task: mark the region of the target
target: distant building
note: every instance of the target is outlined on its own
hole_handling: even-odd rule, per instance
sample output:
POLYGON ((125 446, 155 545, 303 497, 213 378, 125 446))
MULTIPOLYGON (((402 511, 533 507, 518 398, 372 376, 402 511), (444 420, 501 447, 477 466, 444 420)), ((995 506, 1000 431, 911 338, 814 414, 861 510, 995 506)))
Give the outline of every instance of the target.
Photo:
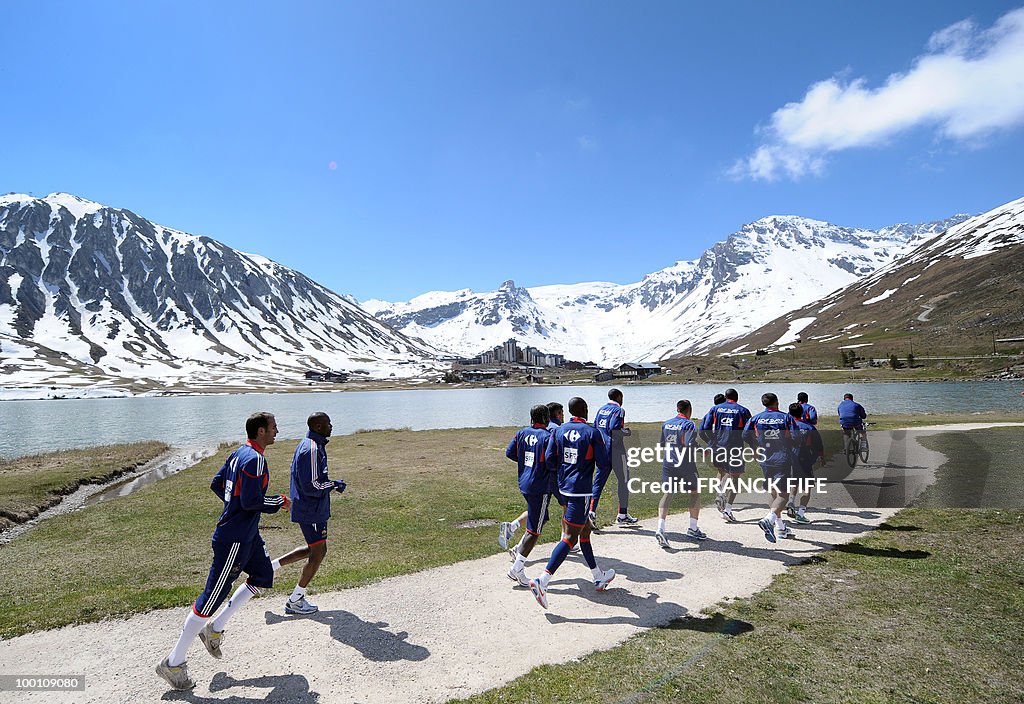
POLYGON ((508 377, 508 371, 504 369, 482 369, 478 370, 463 370, 457 373, 463 381, 478 381, 504 379, 508 377))
POLYGON ((594 375, 595 381, 600 382, 610 381, 616 377, 616 370, 604 370, 594 375))
POLYGON ((619 366, 614 375, 617 378, 629 380, 637 380, 646 379, 652 376, 659 375, 662 371, 660 365, 652 363, 643 363, 629 362, 619 366))
POLYGON ((323 371, 310 370, 305 372, 304 378, 313 381, 325 381, 339 383, 347 382, 349 377, 348 373, 333 370, 323 371))

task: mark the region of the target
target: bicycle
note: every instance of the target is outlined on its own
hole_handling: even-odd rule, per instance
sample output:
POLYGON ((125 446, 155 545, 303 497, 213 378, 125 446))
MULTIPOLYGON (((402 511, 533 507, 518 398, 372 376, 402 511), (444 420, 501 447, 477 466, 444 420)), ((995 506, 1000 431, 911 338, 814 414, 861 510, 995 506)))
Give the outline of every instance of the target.
POLYGON ((867 463, 869 456, 869 445, 866 428, 871 423, 864 423, 865 428, 863 433, 859 427, 853 427, 846 439, 845 453, 848 464, 851 468, 855 468, 858 456, 862 463, 867 463))

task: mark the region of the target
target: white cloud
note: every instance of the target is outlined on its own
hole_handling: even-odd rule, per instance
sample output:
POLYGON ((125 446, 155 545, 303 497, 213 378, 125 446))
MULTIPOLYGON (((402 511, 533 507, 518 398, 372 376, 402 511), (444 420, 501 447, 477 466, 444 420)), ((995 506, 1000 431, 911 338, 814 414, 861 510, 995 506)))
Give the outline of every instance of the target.
POLYGON ((908 128, 929 127, 947 139, 964 140, 1024 124, 1024 7, 1005 14, 989 30, 981 30, 970 20, 961 21, 932 35, 926 53, 916 59, 910 72, 891 74, 882 86, 872 89, 862 77, 848 82, 836 76, 811 85, 801 102, 788 103, 773 113, 768 126, 758 130, 764 138, 753 154, 738 161, 729 172, 732 177, 771 181, 785 176, 795 180, 808 174, 821 174, 827 154, 845 149, 881 145, 908 128))
POLYGON ((593 138, 587 135, 581 135, 577 137, 577 144, 580 150, 585 151, 593 151, 597 149, 597 141, 593 138))

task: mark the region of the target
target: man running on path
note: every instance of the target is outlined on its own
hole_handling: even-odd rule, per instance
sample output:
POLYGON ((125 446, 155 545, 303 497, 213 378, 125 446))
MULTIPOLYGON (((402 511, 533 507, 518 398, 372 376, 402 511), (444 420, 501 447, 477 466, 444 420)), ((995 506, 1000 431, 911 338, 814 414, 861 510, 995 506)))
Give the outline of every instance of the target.
POLYGON ((768 392, 762 395, 762 403, 766 410, 752 417, 743 434, 743 438, 755 451, 759 448, 763 450, 763 458, 760 462, 764 477, 772 496, 768 513, 757 525, 764 531, 766 540, 773 543, 779 538, 792 537, 781 514, 788 500, 788 480, 791 472, 793 439, 797 431, 793 417, 780 411, 776 394, 768 392))
POLYGON ((686 533, 686 537, 699 541, 706 540, 707 536, 697 527, 700 508, 700 495, 698 491, 698 475, 694 452, 697 446, 697 430, 695 424, 690 420, 691 404, 689 400, 679 400, 676 406, 678 414, 663 424, 659 443, 665 452, 662 471, 662 479, 664 494, 659 504, 659 518, 657 531, 655 537, 660 547, 667 549, 671 547, 665 533, 665 529, 669 505, 673 494, 685 492, 690 493, 689 520, 689 528, 686 533))
POLYGON ((821 466, 825 463, 823 442, 820 434, 814 426, 803 419, 803 404, 799 403, 790 404, 789 413, 795 419, 796 433, 794 438, 792 470, 791 475, 801 488, 798 509, 794 503, 794 497, 790 496, 787 506, 787 515, 797 523, 804 524, 810 523, 805 514, 810 497, 810 482, 814 477, 814 463, 820 460, 821 466))
POLYGON ((552 495, 551 476, 545 462, 545 453, 550 433, 547 429, 550 414, 546 405, 536 405, 531 410, 531 425, 518 431, 506 448, 506 456, 517 463, 519 489, 527 504, 526 532, 516 549, 514 561, 506 576, 527 588, 530 581, 524 572, 525 561, 536 544, 542 529, 549 518, 548 510, 552 495))
POLYGON ((259 530, 260 513, 274 513, 290 503, 284 495, 266 495, 269 479, 269 471, 263 455, 265 448, 274 443, 278 430, 275 418, 271 413, 261 412, 251 415, 246 422, 247 443, 233 451, 211 482, 211 489, 225 504, 212 537, 213 559, 204 590, 195 601, 186 619, 176 645, 156 667, 156 673, 176 690, 191 690, 196 684, 188 675, 186 662, 188 650, 197 634, 212 657, 220 658, 223 633, 229 618, 256 593, 273 585, 274 570, 259 530), (210 618, 227 597, 235 580, 243 570, 248 576, 246 582, 235 592, 226 608, 214 620, 210 618))
POLYGON ((545 452, 548 471, 557 471, 559 490, 568 502, 564 522, 566 535, 555 547, 544 571, 539 578, 530 580, 529 586, 538 603, 546 609, 548 605, 546 591, 548 583, 573 546, 579 542, 584 559, 591 569, 596 589, 605 591, 615 576, 614 569, 603 571, 598 567, 590 541, 591 526, 587 516, 593 487, 610 473, 611 469, 606 446, 601 433, 587 422, 588 406, 582 398, 574 397, 569 401, 568 408, 573 417, 551 434, 545 452))
POLYGON ((296 586, 285 605, 285 612, 294 615, 305 615, 317 612, 318 607, 306 599, 306 589, 318 570, 327 552, 327 524, 331 515, 330 496, 333 491, 343 492, 347 486, 343 480, 331 480, 328 475, 328 463, 326 449, 333 427, 329 416, 323 412, 315 412, 307 418, 308 434, 297 445, 291 465, 290 493, 292 523, 298 523, 307 546, 294 549, 275 561, 275 568, 305 559, 306 561, 296 586))
MULTIPOLYGON (((745 463, 743 459, 743 433, 751 417, 750 411, 738 403, 738 392, 732 387, 724 392, 725 401, 715 406, 705 415, 700 428, 700 435, 714 450, 713 465, 718 469, 720 481, 727 478, 734 484, 745 471, 745 463)), ((732 510, 732 504, 736 496, 736 488, 733 484, 726 492, 720 492, 715 501, 716 507, 727 522, 736 523, 732 510)))
MULTIPOLYGON (((595 415, 594 427, 601 433, 605 445, 608 449, 611 465, 617 480, 618 508, 616 525, 635 525, 639 520, 628 513, 629 491, 628 487, 629 475, 623 438, 630 435, 630 430, 625 427, 625 413, 622 407, 623 395, 619 389, 612 389, 608 393, 609 402, 600 408, 595 415)), ((590 509, 590 513, 596 515, 598 504, 607 479, 606 475, 599 483, 595 481, 590 509)))
POLYGON ((818 417, 816 409, 813 405, 809 404, 808 394, 805 392, 800 392, 797 396, 797 402, 801 405, 803 412, 802 420, 807 424, 816 427, 818 421, 818 417))

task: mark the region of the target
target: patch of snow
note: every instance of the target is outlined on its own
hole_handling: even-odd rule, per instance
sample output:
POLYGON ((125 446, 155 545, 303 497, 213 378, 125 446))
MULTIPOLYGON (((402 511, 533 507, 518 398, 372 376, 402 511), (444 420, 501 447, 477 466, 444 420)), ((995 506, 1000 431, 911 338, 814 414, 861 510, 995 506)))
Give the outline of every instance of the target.
POLYGON ((886 291, 879 295, 863 302, 862 305, 870 305, 881 301, 886 299, 899 290, 898 289, 887 289, 886 291))

